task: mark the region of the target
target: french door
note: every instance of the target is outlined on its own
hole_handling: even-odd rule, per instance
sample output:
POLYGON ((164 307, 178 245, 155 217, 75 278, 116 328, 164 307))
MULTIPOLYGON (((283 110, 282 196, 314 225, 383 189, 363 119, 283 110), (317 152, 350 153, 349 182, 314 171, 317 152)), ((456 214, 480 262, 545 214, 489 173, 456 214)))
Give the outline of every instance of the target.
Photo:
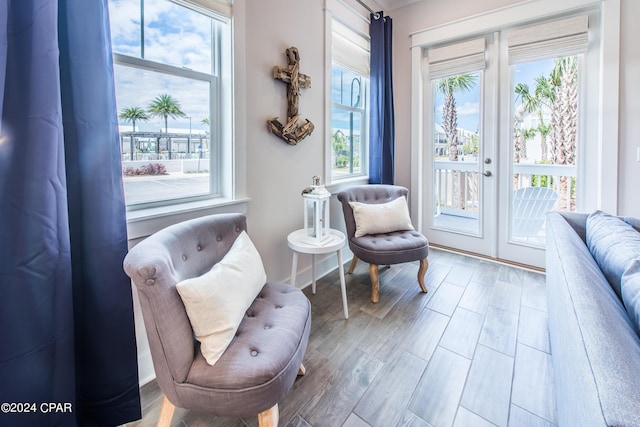
POLYGON ((423 129, 424 168, 423 221, 425 232, 433 244, 537 267, 544 267, 545 217, 548 211, 574 211, 589 204, 581 199, 585 186, 579 178, 580 161, 593 157, 594 145, 587 145, 588 113, 581 111, 585 104, 584 96, 589 78, 585 56, 588 45, 588 14, 577 16, 490 34, 483 37, 424 49, 422 57, 424 114, 423 129))
POLYGON ((426 120, 425 148, 428 165, 425 177, 429 195, 425 197, 425 212, 429 238, 432 243, 490 256, 495 252, 495 239, 492 233, 497 215, 496 203, 497 187, 496 175, 497 131, 496 123, 497 99, 493 90, 496 78, 493 64, 485 59, 485 52, 495 48, 491 37, 485 37, 427 50, 427 64, 429 72, 425 82, 426 120))

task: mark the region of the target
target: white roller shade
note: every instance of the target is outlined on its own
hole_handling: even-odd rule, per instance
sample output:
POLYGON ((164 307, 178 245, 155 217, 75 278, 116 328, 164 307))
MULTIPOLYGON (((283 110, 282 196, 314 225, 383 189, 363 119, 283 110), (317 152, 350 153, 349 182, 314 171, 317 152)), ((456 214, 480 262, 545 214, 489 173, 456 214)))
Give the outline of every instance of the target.
POLYGON ((446 46, 428 49, 427 56, 429 68, 429 77, 431 80, 464 73, 485 70, 485 38, 480 38, 446 46))
POLYGON ((576 55, 586 52, 588 44, 588 15, 582 15, 512 30, 508 36, 509 63, 514 64, 552 58, 576 55))
POLYGON ((183 5, 189 5, 189 4, 203 7, 207 10, 216 12, 225 17, 231 17, 232 13, 232 6, 233 0, 169 0, 175 3, 183 5))
POLYGON ((338 21, 334 19, 332 22, 332 58, 335 63, 342 67, 363 75, 370 75, 370 44, 369 40, 338 21))

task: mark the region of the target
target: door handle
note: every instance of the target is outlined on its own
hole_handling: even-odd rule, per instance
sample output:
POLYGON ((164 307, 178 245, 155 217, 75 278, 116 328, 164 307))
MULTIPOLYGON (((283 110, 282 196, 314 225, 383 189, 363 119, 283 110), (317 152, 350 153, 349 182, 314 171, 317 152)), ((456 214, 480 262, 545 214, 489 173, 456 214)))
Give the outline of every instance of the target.
POLYGON ((487 177, 491 177, 492 176, 492 172, 490 171, 487 171, 483 172, 483 175, 487 177))

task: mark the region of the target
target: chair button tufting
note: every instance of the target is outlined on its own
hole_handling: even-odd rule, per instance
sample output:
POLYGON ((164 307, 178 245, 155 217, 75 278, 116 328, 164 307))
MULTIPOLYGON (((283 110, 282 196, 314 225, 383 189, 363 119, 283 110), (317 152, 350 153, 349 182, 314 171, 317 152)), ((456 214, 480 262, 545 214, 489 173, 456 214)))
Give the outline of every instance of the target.
POLYGON ((239 233, 242 231, 240 227, 236 227, 236 232, 239 233))
POLYGON ((218 242, 222 241, 222 236, 218 235, 216 238, 216 239, 218 242))
POLYGON ((145 282, 145 284, 150 286, 155 284, 155 280, 153 279, 147 279, 145 282))
POLYGON ((251 350, 251 355, 252 357, 256 357, 258 354, 259 353, 255 350, 253 350, 252 352, 251 350))
POLYGON ((202 248, 199 244, 196 249, 198 250, 196 251, 201 251, 202 249, 202 248))
POLYGON ((271 329, 271 326, 270 325, 266 325, 265 324, 264 329, 267 330, 271 329))
POLYGON ((182 258, 183 261, 186 261, 187 260, 187 256, 185 255, 183 255, 182 258))

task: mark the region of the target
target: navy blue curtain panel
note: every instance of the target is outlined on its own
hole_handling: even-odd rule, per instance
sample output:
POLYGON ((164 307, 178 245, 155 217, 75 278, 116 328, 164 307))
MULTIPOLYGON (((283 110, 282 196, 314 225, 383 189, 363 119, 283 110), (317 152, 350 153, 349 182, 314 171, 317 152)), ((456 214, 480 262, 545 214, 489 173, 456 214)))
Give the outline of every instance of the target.
POLYGON ((107 0, 0 0, 0 387, 0 426, 114 426, 141 418, 131 285, 121 266, 127 250, 126 215, 123 191, 107 0))
POLYGON ((371 40, 370 59, 370 121, 369 182, 373 184, 394 184, 394 153, 395 131, 392 72, 392 19, 380 12, 370 16, 370 36, 371 40))

